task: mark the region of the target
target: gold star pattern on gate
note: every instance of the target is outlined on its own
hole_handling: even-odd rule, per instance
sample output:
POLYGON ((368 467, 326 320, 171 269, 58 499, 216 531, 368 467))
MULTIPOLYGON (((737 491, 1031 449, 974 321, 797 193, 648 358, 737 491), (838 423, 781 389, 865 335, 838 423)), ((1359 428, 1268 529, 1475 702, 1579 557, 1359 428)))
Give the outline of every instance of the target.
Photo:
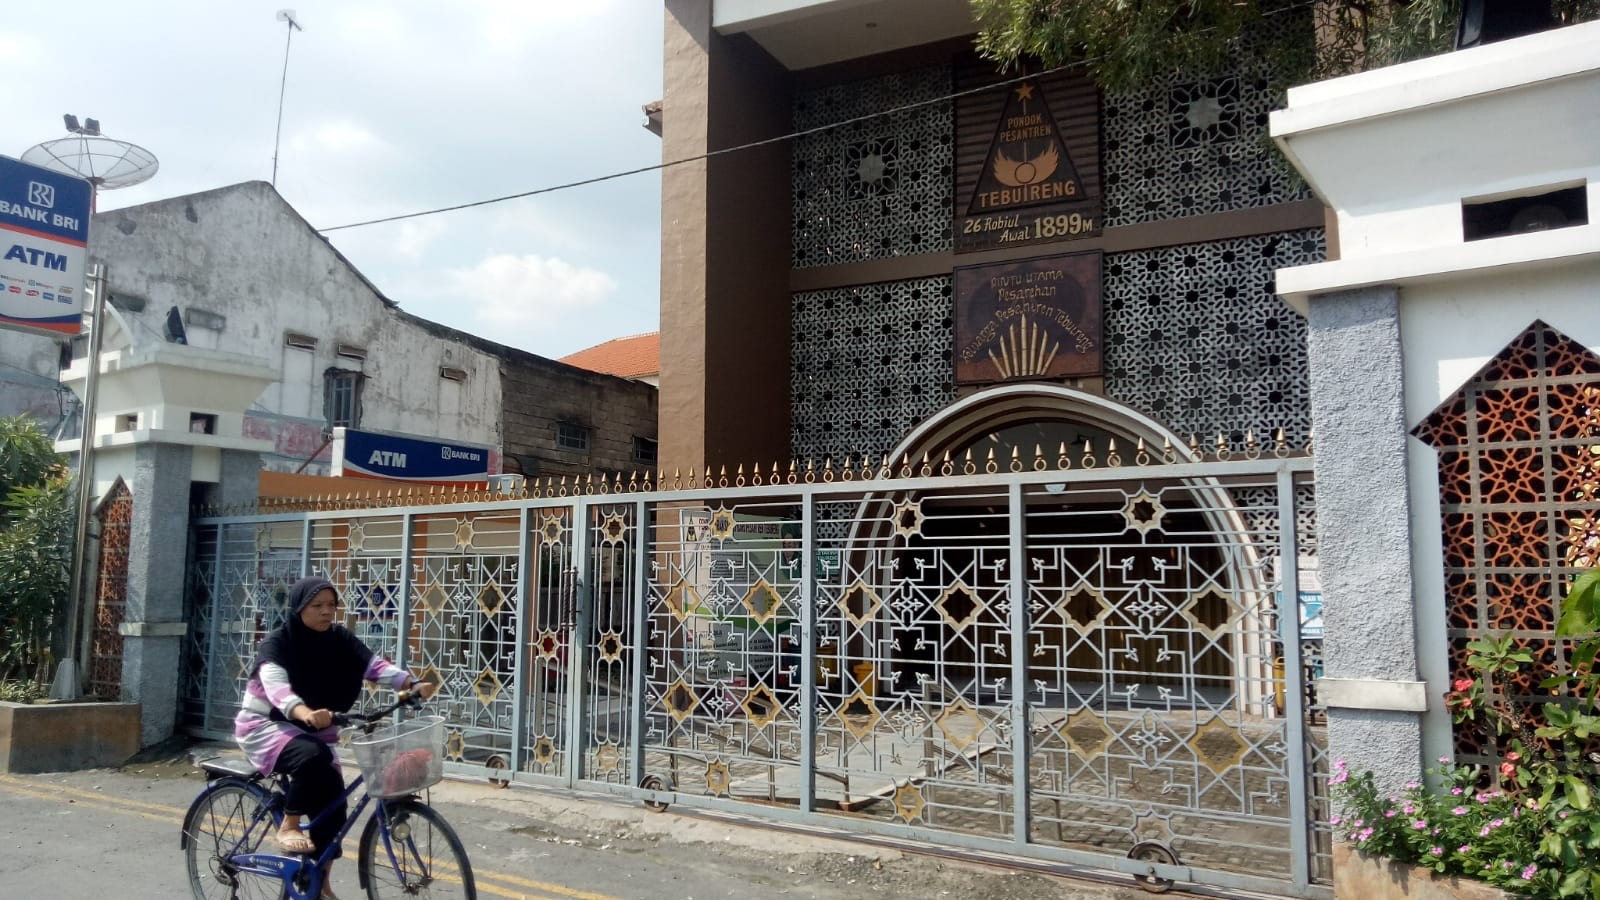
POLYGON ((724 542, 732 538, 736 522, 735 514, 725 507, 720 507, 710 516, 709 527, 711 537, 724 542))
POLYGON ((841 593, 836 604, 845 617, 859 628, 865 627, 876 615, 883 605, 873 589, 858 579, 841 593))
POLYGON ((782 707, 777 698, 765 685, 759 684, 749 691, 741 702, 741 706, 749 722, 759 729, 770 725, 776 719, 782 707))
POLYGON ((448 603, 448 594, 437 581, 430 583, 426 589, 419 595, 419 604, 431 613, 437 615, 441 613, 448 603))
POLYGON ((499 695, 503 686, 497 675, 490 668, 485 667, 473 682, 473 689, 479 700, 485 706, 489 706, 499 695))
POLYGON ((663 694, 662 702, 671 717, 680 724, 691 715, 701 702, 691 687, 680 678, 663 694))
POLYGON ((458 550, 470 547, 475 537, 475 530, 472 521, 468 519, 464 519, 459 522, 454 532, 455 545, 458 550))
POLYGON ((763 577, 746 592, 742 599, 742 604, 750 614, 756 625, 764 625, 777 614, 783 603, 782 599, 770 584, 763 577))
POLYGON ((502 589, 495 582, 491 581, 484 584, 478 593, 476 599, 479 606, 487 615, 492 616, 496 615, 504 605, 507 598, 502 589))
POLYGON ((556 752, 554 742, 548 736, 541 736, 535 740, 532 750, 533 759, 540 765, 548 766, 555 760, 556 752))
POLYGON ((1086 582, 1063 593, 1052 609, 1063 621, 1080 634, 1087 634, 1100 624, 1112 607, 1100 590, 1086 582))
POLYGON ((934 606, 948 626, 958 633, 977 620, 978 616, 986 609, 986 605, 973 589, 962 581, 958 580, 944 590, 934 606))
POLYGON ((925 806, 925 801, 919 787, 915 783, 907 782, 896 789, 893 795, 893 801, 896 813, 903 821, 910 822, 920 817, 925 806))
POLYGON ((614 632, 604 632, 596 643, 600 660, 609 663, 615 663, 620 661, 624 645, 620 635, 614 632))
POLYGON ((624 517, 618 513, 614 513, 607 516, 601 527, 602 543, 618 543, 625 537, 628 527, 624 517))
POLYGON ((673 615, 682 623, 699 610, 701 599, 694 587, 683 578, 679 578, 667 592, 663 599, 665 604, 673 615))
POLYGON ((354 521, 349 524, 347 539, 349 550, 353 553, 361 552, 364 548, 365 542, 365 535, 363 523, 359 521, 354 521))
POLYGON ((976 710, 963 699, 959 698, 954 702, 946 705, 933 722, 944 735, 946 740, 959 752, 964 752, 977 741, 984 728, 982 720, 976 710))
POLYGON ((539 531, 542 542, 546 544, 553 544, 559 542, 564 534, 565 528, 560 515, 549 515, 543 518, 539 531))
POLYGON ((1227 594, 1215 585, 1211 585, 1202 590, 1192 593, 1180 610, 1189 624, 1211 638, 1216 638, 1224 632, 1232 618, 1232 605, 1227 594))
POLYGON ((708 791, 714 795, 722 795, 727 794, 731 785, 731 773, 727 763, 720 761, 712 761, 707 764, 705 779, 708 791))
POLYGON ((914 500, 908 499, 896 507, 893 519, 896 533, 902 537, 908 538, 920 535, 925 516, 921 509, 920 500, 914 500))
POLYGON ((1237 729, 1219 716, 1213 716, 1190 737, 1187 744, 1201 762, 1218 775, 1222 775, 1228 770, 1238 765, 1251 748, 1249 744, 1239 736, 1237 729))
POLYGON ((595 767, 598 774, 608 774, 618 771, 621 759, 619 747, 615 743, 607 741, 598 745, 595 751, 595 767))
POLYGON ((1116 736, 1105 723, 1100 712, 1087 708, 1081 708, 1068 715, 1060 730, 1070 747, 1086 762, 1100 755, 1116 736))
POLYGON ((1162 519, 1167 511, 1158 497, 1142 489, 1128 498, 1122 511, 1128 529, 1137 531, 1142 535, 1159 528, 1162 519))
POLYGON ((464 755, 464 738, 461 732, 457 730, 452 730, 447 735, 444 748, 446 759, 461 760, 464 755))
POLYGON ((858 689, 841 704, 837 716, 841 725, 859 740, 863 740, 875 731, 883 717, 874 700, 861 689, 858 689))
POLYGON ((540 659, 554 659, 561 647, 561 641, 559 635, 554 630, 547 630, 540 633, 535 643, 536 653, 540 659))

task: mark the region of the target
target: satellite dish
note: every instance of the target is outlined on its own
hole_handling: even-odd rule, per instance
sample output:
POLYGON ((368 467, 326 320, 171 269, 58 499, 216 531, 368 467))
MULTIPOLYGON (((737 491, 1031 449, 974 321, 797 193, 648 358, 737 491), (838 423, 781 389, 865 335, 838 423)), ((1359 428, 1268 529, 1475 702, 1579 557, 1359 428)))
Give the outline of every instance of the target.
POLYGON ((144 182, 156 174, 159 164, 153 153, 133 143, 100 135, 98 121, 86 120, 95 127, 82 127, 70 136, 43 142, 25 151, 21 161, 62 173, 87 179, 97 190, 124 188, 144 182))

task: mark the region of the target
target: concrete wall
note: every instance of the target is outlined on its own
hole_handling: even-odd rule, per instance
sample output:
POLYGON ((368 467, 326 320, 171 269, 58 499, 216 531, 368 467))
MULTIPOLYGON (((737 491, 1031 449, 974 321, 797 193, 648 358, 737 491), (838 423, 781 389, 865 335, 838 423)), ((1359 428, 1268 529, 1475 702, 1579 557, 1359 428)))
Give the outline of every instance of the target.
POLYGON ((591 472, 609 473, 656 470, 656 463, 635 458, 635 438, 657 439, 657 388, 645 383, 587 371, 526 354, 510 354, 503 368, 506 471, 520 467, 525 475, 542 477, 591 472), (589 428, 588 449, 579 451, 557 445, 558 426, 564 421, 589 428))
POLYGON ((54 426, 72 403, 69 392, 58 383, 60 344, 59 339, 9 330, 0 330, 0 417, 28 415, 39 421, 48 429, 54 426))
POLYGON ((140 749, 140 706, 135 703, 101 703, 32 705, 0 702, 0 773, 21 774, 65 771, 119 766, 140 749))
POLYGON ((189 344, 262 358, 281 372, 281 380, 263 393, 245 435, 273 438, 280 452, 266 464, 292 470, 321 443, 325 370, 336 367, 365 374, 360 428, 449 438, 497 447, 501 444, 499 362, 494 355, 430 333, 392 305, 265 183, 253 182, 100 214, 95 218, 93 256, 107 265, 112 296, 139 340, 162 340, 167 310, 176 305, 184 317, 189 344), (288 331, 317 338, 315 349, 299 349, 285 344, 288 331), (467 371, 466 383, 440 378, 437 371, 446 366, 467 371), (340 344, 365 350, 365 360, 338 355, 340 344), (206 327, 217 316, 221 327, 206 327))

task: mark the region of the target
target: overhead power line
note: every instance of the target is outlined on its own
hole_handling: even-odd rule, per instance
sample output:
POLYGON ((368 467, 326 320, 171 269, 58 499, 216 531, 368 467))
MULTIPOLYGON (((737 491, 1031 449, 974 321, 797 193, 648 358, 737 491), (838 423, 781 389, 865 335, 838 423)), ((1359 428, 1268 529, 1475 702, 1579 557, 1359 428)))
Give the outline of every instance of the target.
MULTIPOLYGON (((1048 76, 1093 62, 1090 58, 974 87, 806 129, 710 151, 692 156, 530 190, 453 205, 338 225, 317 229, 319 234, 411 219, 494 204, 576 188, 707 160, 717 157, 789 141, 876 119, 946 102, 1029 80, 1048 76)), ((1318 0, 1308 0, 1264 14, 1268 16, 1286 13, 1313 5, 1318 0)))

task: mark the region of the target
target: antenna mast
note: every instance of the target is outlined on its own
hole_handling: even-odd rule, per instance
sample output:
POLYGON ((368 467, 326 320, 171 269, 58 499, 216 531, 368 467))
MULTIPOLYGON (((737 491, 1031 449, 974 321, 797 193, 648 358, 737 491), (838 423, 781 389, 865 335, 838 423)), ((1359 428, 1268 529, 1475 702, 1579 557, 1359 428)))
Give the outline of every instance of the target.
POLYGON ((280 85, 280 96, 277 117, 277 126, 275 134, 272 176, 271 182, 275 189, 281 134, 281 129, 289 53, 293 33, 297 30, 304 31, 303 27, 295 20, 295 10, 285 9, 277 12, 276 19, 287 23, 283 70, 280 85))

